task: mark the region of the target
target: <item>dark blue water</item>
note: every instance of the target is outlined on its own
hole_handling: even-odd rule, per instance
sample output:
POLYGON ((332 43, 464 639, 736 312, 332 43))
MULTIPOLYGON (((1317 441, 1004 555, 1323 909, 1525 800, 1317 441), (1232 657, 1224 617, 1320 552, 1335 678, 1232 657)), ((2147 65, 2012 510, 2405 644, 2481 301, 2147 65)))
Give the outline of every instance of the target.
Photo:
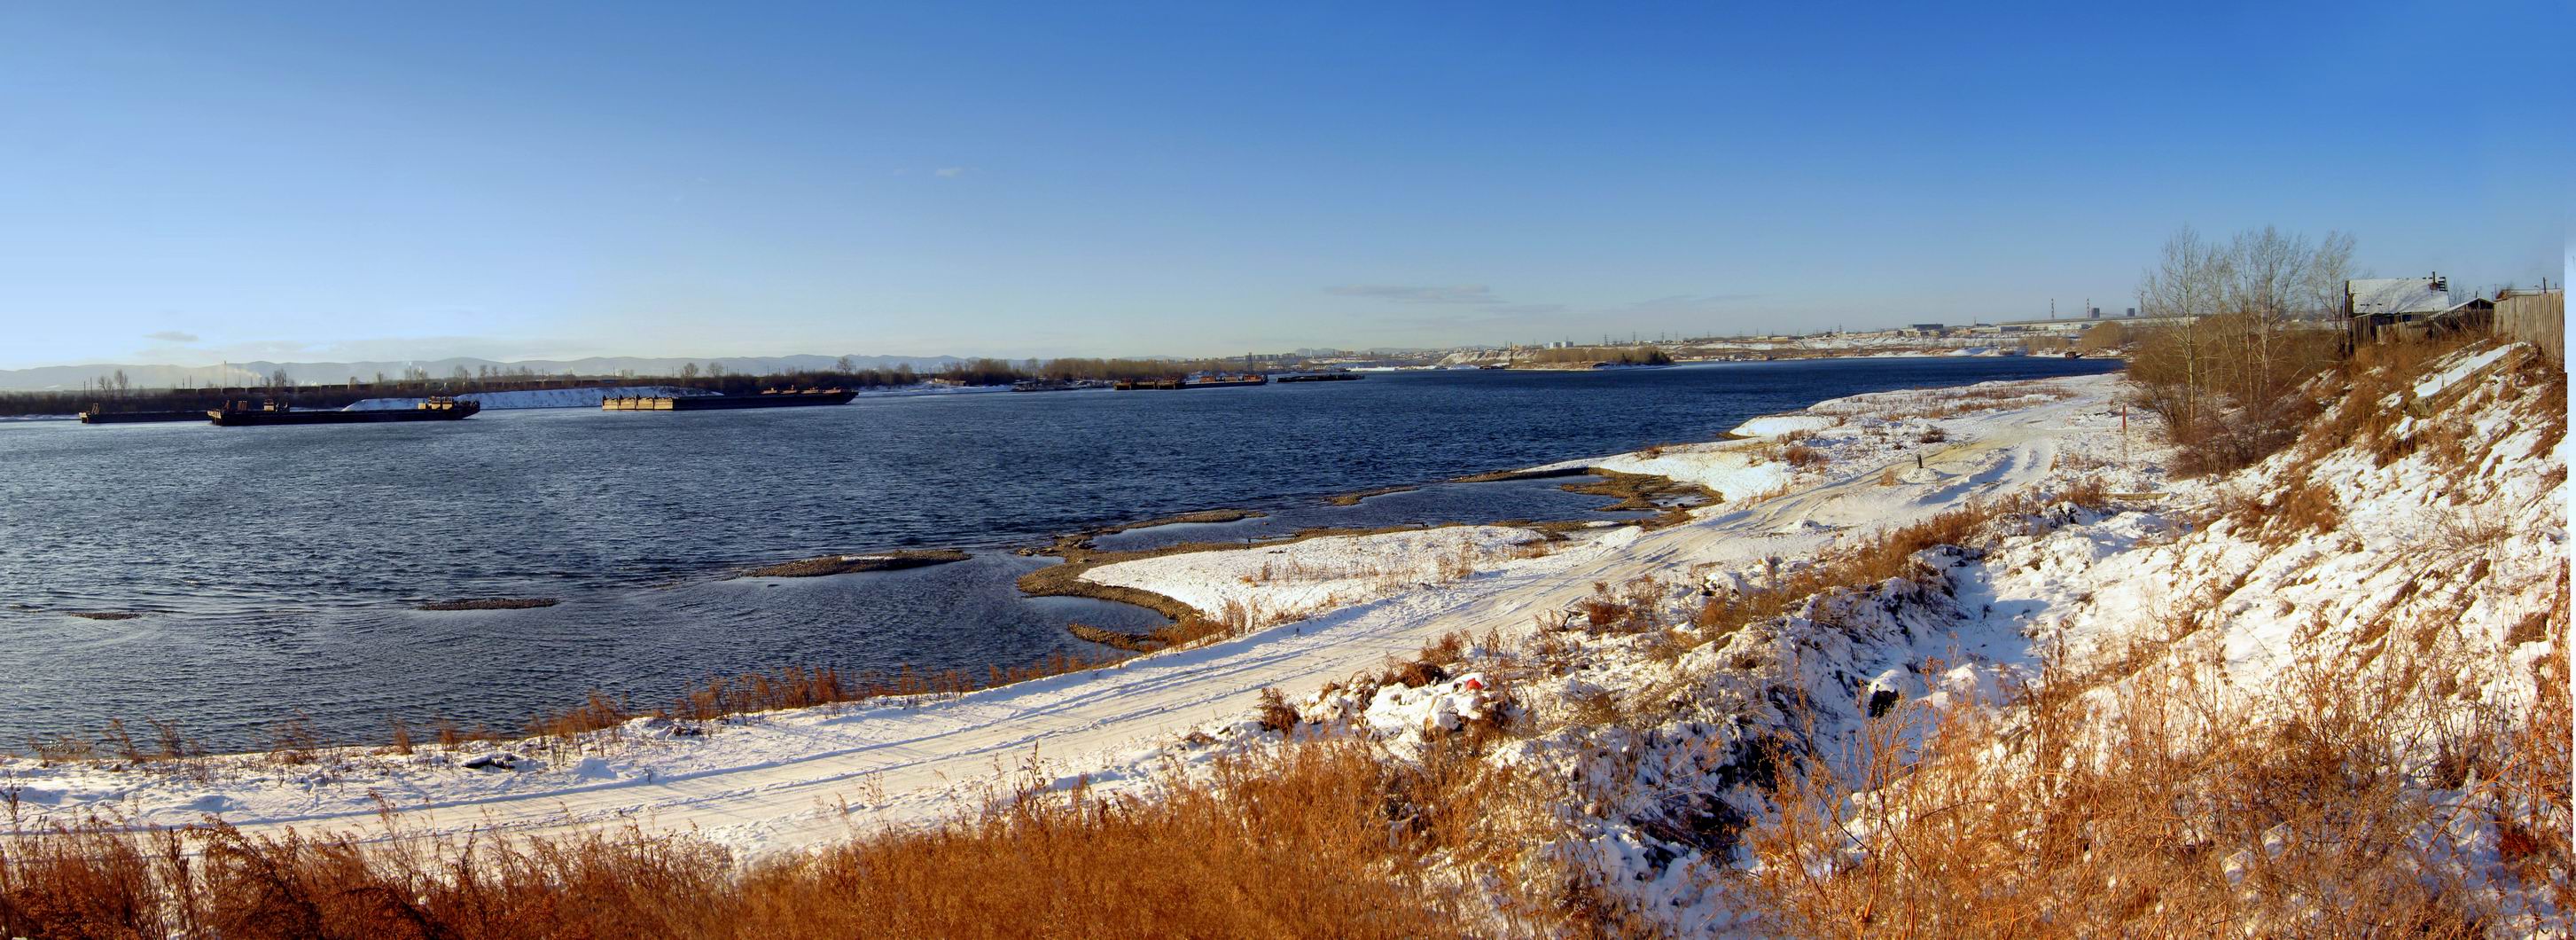
POLYGON ((1567 373, 1469 371, 1377 374, 1364 381, 1170 392, 999 394, 862 400, 843 407, 741 412, 490 411, 460 423, 224 429, 195 425, 0 424, 0 741, 97 727, 110 717, 167 717, 217 746, 256 745, 274 721, 300 710, 330 734, 374 736, 393 715, 513 724, 597 685, 651 702, 701 675, 791 664, 979 669, 1092 648, 1061 631, 1069 620, 1134 628, 1160 619, 1122 604, 1020 597, 1009 582, 1041 563, 1003 550, 1094 526, 1217 507, 1267 508, 1300 525, 1575 517, 1606 501, 1521 483, 1436 487, 1327 510, 1315 497, 1717 436, 1748 417, 1860 392, 2105 371, 2116 363, 2038 358, 1793 361, 1567 373), (737 566, 902 546, 990 548, 955 566, 788 582, 720 580, 737 566), (561 597, 553 609, 418 613, 419 600, 483 596, 561 597), (101 610, 145 613, 139 620, 91 622, 67 614, 101 610))

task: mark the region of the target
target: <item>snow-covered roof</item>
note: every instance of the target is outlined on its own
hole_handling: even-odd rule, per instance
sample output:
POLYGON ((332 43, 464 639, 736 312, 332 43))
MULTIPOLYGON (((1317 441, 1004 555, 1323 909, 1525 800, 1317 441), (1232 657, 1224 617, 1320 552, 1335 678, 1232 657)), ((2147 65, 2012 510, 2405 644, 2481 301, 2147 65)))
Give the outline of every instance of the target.
POLYGON ((2418 278, 2356 279, 2347 281, 2347 290, 2351 297, 2353 315, 2435 313, 2449 309, 2452 305, 2446 286, 2436 286, 2445 283, 2436 277, 2418 278))

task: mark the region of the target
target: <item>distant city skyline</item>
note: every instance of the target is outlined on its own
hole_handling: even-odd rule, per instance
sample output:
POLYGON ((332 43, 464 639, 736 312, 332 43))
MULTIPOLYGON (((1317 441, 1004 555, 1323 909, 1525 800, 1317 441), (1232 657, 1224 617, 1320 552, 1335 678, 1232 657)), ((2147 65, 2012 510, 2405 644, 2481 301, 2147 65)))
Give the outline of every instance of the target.
POLYGON ((2248 226, 2357 236, 2356 273, 2449 276, 2458 288, 2559 277, 2567 257, 2576 137, 2563 103, 2569 68, 2533 51, 2576 23, 2565 3, 2401 3, 1831 10, 1765 6, 1011 5, 917 7, 467 4, 391 10, 326 5, 13 5, 0 19, 0 368, 109 363, 772 356, 842 352, 895 356, 1223 356, 1311 347, 1443 347, 1629 334, 1722 335, 2036 318, 2091 302, 2116 316, 2165 237, 2184 224, 2218 238, 2248 226))

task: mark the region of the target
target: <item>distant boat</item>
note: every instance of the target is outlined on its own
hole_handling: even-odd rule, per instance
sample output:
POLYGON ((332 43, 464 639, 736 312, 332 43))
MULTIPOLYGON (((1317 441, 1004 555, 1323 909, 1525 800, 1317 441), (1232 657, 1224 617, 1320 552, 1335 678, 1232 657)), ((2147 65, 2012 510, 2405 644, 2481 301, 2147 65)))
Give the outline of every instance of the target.
POLYGON ((340 410, 296 410, 283 403, 270 401, 254 407, 246 400, 202 413, 217 426, 307 425, 460 420, 478 413, 481 406, 477 402, 440 396, 428 399, 412 409, 340 410))
POLYGON ((855 391, 836 389, 816 389, 783 391, 772 389, 753 395, 633 396, 603 398, 601 408, 605 411, 668 411, 721 410, 846 404, 855 398, 855 391))
POLYGON ((1336 369, 1319 372, 1288 373, 1273 377, 1274 381, 1281 383, 1296 383, 1361 380, 1363 376, 1354 372, 1336 369))

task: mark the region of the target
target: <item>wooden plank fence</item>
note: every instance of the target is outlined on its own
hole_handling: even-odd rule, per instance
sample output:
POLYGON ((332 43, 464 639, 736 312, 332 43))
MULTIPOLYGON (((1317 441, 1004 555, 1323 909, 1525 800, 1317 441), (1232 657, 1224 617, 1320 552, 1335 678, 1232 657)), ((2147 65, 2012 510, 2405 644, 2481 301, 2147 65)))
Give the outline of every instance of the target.
POLYGON ((2495 300, 2494 329, 2496 334, 2528 342, 2541 350, 2548 360, 2563 367, 2565 363, 2563 343, 2565 320, 2565 293, 2563 289, 2544 291, 2513 293, 2495 300))

